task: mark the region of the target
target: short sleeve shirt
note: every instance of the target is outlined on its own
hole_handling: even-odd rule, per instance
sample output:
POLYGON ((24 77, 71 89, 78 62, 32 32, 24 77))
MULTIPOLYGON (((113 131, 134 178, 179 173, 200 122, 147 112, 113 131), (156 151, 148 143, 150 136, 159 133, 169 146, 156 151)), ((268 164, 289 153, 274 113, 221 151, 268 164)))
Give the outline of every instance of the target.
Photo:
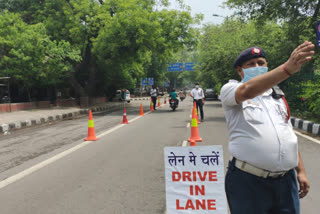
POLYGON ((203 99, 204 98, 204 94, 202 88, 197 88, 199 89, 194 88, 193 90, 192 88, 191 94, 194 99, 203 99))
POLYGON ((177 93, 176 92, 172 92, 171 91, 170 96, 172 99, 176 99, 177 95, 177 93))
POLYGON ((151 95, 152 97, 156 97, 157 95, 157 90, 155 89, 151 89, 151 95))
POLYGON ((298 150, 297 137, 293 131, 291 123, 286 120, 287 110, 285 103, 282 99, 275 99, 271 96, 272 88, 261 95, 238 104, 235 99, 235 93, 237 89, 242 83, 235 80, 231 80, 221 88, 221 99, 229 131, 229 151, 233 157, 251 164, 260 168, 275 172, 292 169, 298 165, 298 150))

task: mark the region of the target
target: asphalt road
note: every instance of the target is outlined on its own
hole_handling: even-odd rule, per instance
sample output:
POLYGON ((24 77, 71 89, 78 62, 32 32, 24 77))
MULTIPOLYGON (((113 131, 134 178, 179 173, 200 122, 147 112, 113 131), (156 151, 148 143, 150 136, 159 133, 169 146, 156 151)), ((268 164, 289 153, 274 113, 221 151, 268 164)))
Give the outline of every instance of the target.
MULTIPOLYGON (((93 117, 96 134, 100 139, 94 142, 82 142, 87 135, 88 118, 83 117, 73 120, 59 122, 48 125, 18 130, 9 135, 0 137, 0 181, 13 176, 16 178, 2 187, 0 182, 0 192, 1 214, 86 214, 90 213, 127 214, 163 214, 165 210, 165 187, 163 149, 167 146, 180 146, 191 136, 189 127, 192 104, 190 98, 180 103, 179 108, 174 112, 166 105, 151 113, 147 113, 149 101, 143 101, 145 116, 138 118, 140 102, 131 103, 127 108, 128 125, 119 125, 122 121, 122 111, 94 114, 93 117), (34 171, 29 174, 27 170, 21 175, 21 171, 30 169, 31 166, 34 171), (20 173, 20 177, 15 176, 20 173)), ((303 214, 314 214, 319 212, 317 206, 320 202, 319 167, 318 163, 320 159, 319 155, 320 145, 302 137, 299 137, 299 146, 311 184, 310 193, 301 202, 301 209, 303 214)), ((220 101, 207 101, 204 108, 205 114, 205 121, 199 125, 199 133, 203 140, 198 146, 205 145, 223 145, 225 167, 229 156, 227 149, 228 134, 220 101)))

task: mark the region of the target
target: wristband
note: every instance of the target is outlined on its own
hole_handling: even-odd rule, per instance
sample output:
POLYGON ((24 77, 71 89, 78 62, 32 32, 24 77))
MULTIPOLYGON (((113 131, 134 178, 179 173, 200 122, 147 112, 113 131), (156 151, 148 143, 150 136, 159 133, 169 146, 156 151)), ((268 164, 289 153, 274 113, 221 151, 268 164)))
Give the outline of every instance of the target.
POLYGON ((284 62, 282 71, 288 75, 288 76, 292 76, 292 75, 286 68, 286 62, 285 64, 284 62))

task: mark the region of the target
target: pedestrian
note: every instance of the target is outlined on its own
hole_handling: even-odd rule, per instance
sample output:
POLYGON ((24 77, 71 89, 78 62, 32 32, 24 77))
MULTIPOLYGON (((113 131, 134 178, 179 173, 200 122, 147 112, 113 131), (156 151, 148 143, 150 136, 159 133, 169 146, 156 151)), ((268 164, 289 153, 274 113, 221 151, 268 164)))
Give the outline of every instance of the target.
POLYGON ((199 87, 199 83, 197 82, 196 82, 194 87, 191 92, 191 97, 193 98, 193 102, 196 102, 197 110, 198 114, 199 112, 199 108, 200 110, 200 114, 202 123, 204 120, 204 111, 203 113, 204 97, 205 97, 204 94, 203 89, 199 87))
POLYGON ((312 59, 314 45, 310 42, 306 41, 294 50, 288 60, 278 67, 268 72, 266 54, 264 50, 258 47, 254 47, 244 50, 235 61, 234 67, 243 81, 231 80, 221 88, 221 99, 229 132, 229 151, 233 158, 229 162, 225 180, 225 189, 231 214, 300 214, 300 206, 299 197, 302 198, 308 193, 310 186, 298 148, 297 139, 290 122, 290 111, 282 91, 276 85, 298 72, 304 63, 312 59))
POLYGON ((156 110, 156 106, 157 96, 157 90, 155 86, 153 84, 151 91, 150 90, 151 99, 153 104, 154 110, 156 110))

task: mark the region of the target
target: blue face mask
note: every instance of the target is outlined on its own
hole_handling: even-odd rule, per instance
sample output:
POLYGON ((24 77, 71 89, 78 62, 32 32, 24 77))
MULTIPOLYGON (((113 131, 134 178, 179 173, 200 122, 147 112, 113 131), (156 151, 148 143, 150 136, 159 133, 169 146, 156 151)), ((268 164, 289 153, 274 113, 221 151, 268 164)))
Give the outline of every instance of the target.
POLYGON ((264 67, 258 66, 260 67, 253 67, 245 69, 242 69, 244 74, 244 80, 243 78, 242 82, 246 82, 252 78, 262 74, 267 73, 268 69, 268 67, 264 67))

